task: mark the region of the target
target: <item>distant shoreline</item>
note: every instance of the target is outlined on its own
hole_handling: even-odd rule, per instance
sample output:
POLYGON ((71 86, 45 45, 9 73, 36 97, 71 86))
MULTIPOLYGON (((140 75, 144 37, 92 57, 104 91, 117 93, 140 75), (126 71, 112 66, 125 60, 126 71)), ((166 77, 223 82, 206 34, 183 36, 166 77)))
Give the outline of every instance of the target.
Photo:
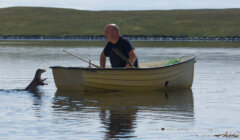
MULTIPOLYGON (((123 36, 132 41, 240 41, 240 37, 184 37, 166 36, 123 36)), ((43 40, 50 40, 55 41, 59 40, 68 41, 105 41, 107 40, 103 37, 105 36, 0 36, 0 40, 38 40, 36 41, 43 40)))
MULTIPOLYGON (((0 40, 0 47, 9 46, 24 46, 35 47, 33 46, 42 47, 90 47, 103 47, 107 44, 107 40, 94 40, 90 41, 86 40, 0 40)), ((240 41, 131 41, 134 46, 137 47, 202 47, 206 48, 210 47, 229 48, 240 48, 240 41)))

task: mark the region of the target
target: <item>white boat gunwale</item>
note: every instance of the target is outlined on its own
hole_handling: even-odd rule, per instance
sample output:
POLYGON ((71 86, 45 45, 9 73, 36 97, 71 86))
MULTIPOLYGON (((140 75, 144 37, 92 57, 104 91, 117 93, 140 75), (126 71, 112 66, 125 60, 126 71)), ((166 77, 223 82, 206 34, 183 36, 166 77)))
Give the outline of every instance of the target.
MULTIPOLYGON (((189 62, 190 61, 191 61, 196 58, 195 54, 194 56, 191 56, 191 58, 188 59, 184 61, 174 64, 163 66, 154 67, 144 68, 119 68, 121 67, 117 68, 97 68, 81 67, 70 67, 56 66, 52 66, 49 68, 54 69, 58 68, 67 69, 73 69, 88 70, 148 70, 159 69, 166 68, 178 65, 189 62)), ((186 57, 190 57, 190 56, 186 56, 186 57)))

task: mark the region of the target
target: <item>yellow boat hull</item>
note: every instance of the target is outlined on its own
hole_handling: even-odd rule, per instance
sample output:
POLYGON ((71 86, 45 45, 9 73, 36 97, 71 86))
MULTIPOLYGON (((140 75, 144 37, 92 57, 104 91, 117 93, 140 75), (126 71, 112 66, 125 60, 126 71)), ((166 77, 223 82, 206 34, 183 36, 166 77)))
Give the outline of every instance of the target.
POLYGON ((149 62, 140 64, 140 69, 125 69, 121 68, 117 69, 108 68, 104 69, 92 68, 70 67, 52 67, 53 75, 56 87, 60 90, 71 90, 75 91, 94 90, 160 90, 166 88, 183 88, 188 89, 186 88, 191 88, 193 81, 195 56, 190 56, 186 57, 182 57, 179 63, 167 66, 163 65, 168 61, 164 60, 155 62, 149 62))

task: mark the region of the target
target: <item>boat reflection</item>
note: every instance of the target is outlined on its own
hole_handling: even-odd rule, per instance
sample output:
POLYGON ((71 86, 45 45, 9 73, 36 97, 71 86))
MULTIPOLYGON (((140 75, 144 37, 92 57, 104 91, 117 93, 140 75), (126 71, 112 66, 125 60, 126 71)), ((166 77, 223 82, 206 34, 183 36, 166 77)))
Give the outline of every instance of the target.
POLYGON ((86 114, 86 107, 91 112, 95 111, 99 113, 99 118, 101 122, 106 129, 105 134, 105 139, 112 138, 125 138, 134 137, 133 133, 137 125, 137 118, 143 112, 151 112, 156 113, 160 115, 153 119, 177 121, 193 121, 194 117, 193 108, 193 102, 192 89, 187 90, 169 91, 155 91, 135 92, 131 91, 127 92, 126 91, 122 92, 118 91, 112 92, 79 92, 57 91, 55 95, 53 108, 58 111, 83 111, 83 109, 86 114))

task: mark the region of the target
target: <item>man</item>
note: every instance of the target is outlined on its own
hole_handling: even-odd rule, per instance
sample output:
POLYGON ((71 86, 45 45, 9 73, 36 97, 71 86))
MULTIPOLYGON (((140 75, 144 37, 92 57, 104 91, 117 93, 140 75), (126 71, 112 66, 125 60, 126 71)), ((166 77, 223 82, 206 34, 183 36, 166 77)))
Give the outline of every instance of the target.
POLYGON ((119 27, 115 24, 109 24, 105 26, 104 35, 106 38, 108 42, 101 54, 100 59, 100 66, 101 68, 105 68, 106 62, 106 57, 109 57, 112 68, 132 68, 133 66, 136 68, 138 68, 138 61, 136 53, 134 46, 130 43, 130 41, 121 36, 120 37, 120 32, 119 27), (120 56, 119 53, 121 54, 126 58, 127 58, 127 62, 120 56), (117 52, 116 54, 116 50, 119 52, 118 54, 117 52), (115 52, 114 50, 115 48, 115 52))

